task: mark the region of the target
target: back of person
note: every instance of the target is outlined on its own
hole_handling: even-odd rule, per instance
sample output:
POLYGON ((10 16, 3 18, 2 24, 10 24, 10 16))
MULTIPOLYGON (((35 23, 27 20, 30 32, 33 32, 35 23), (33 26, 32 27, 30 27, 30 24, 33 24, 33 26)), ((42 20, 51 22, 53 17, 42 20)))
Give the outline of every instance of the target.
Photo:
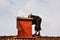
POLYGON ((33 15, 30 17, 33 18, 32 23, 32 24, 36 24, 36 22, 39 18, 41 21, 41 18, 39 16, 33 15))

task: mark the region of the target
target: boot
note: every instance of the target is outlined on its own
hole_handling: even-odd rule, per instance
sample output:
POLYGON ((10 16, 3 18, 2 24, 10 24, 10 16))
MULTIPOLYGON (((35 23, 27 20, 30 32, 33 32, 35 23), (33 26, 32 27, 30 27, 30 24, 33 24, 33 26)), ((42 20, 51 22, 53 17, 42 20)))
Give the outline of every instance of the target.
POLYGON ((40 36, 40 32, 38 32, 37 36, 40 36))
POLYGON ((32 35, 34 37, 38 34, 36 33, 32 35))

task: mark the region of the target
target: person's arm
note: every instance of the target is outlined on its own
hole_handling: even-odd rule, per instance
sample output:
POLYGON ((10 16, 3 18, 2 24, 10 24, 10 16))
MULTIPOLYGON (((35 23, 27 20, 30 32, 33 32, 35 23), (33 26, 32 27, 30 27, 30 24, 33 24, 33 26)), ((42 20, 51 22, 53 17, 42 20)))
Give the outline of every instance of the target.
POLYGON ((32 16, 33 20, 36 20, 39 16, 32 15, 31 18, 32 16))

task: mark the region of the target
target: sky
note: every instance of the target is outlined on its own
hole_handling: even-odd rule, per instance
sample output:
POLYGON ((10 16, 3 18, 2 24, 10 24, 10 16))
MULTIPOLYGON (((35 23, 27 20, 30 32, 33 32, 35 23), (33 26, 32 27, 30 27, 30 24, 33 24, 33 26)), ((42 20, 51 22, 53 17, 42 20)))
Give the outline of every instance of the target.
MULTIPOLYGON (((60 15, 60 10, 59 12, 60 8, 60 0, 0 0, 0 36, 8 35, 6 36, 11 35, 17 35, 18 32, 16 26, 16 19, 18 16, 21 17, 27 17, 30 12, 35 15, 37 15, 41 17, 42 19, 41 27, 42 29, 40 34, 42 35, 40 36, 60 36, 60 30, 59 32, 60 28, 60 21, 59 23, 60 17, 59 19, 60 15)), ((34 30, 34 25, 31 26, 33 26, 32 29, 32 33, 33 35, 35 31, 34 30)))

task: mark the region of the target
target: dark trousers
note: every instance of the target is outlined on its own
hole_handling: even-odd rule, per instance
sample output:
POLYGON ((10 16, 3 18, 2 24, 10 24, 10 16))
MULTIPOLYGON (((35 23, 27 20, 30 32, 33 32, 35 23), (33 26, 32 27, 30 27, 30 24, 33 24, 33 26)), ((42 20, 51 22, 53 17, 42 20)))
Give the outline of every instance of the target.
POLYGON ((43 21, 39 18, 37 18, 35 22, 35 31, 37 31, 41 30, 41 21, 43 21))

